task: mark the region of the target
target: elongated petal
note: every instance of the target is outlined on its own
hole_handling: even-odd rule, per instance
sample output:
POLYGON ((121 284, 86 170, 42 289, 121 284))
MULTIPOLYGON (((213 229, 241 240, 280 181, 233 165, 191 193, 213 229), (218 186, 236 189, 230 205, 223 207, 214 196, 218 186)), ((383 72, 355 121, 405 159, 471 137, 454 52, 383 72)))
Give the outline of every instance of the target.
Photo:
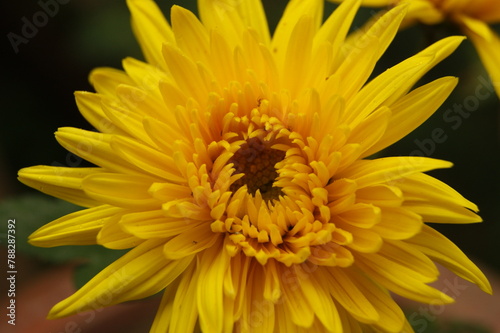
POLYGON ((413 202, 431 202, 436 204, 455 205, 465 207, 475 212, 478 212, 478 206, 465 198, 455 190, 448 185, 437 179, 428 175, 419 173, 406 177, 398 186, 404 193, 405 200, 413 202))
POLYGON ((425 254, 435 261, 441 264, 452 271, 459 276, 478 285, 483 291, 491 294, 492 290, 490 284, 485 276, 473 262, 454 244, 448 239, 437 231, 428 226, 424 226, 421 233, 405 241, 420 249, 425 254))
POLYGON ((361 254, 356 257, 357 266, 365 272, 368 276, 381 285, 394 292, 407 298, 426 303, 441 304, 453 303, 453 299, 447 295, 436 289, 426 284, 436 279, 418 274, 405 264, 404 262, 394 261, 384 255, 376 254, 361 254))
POLYGON ((328 288, 320 283, 315 274, 298 267, 297 270, 301 278, 297 279, 306 298, 313 310, 315 314, 329 332, 338 332, 342 331, 341 321, 340 320, 336 305, 328 292, 328 288))
POLYGON ((126 211, 122 211, 109 218, 103 226, 99 232, 97 236, 97 243, 101 245, 110 249, 126 249, 134 247, 142 243, 144 240, 139 238, 134 235, 129 233, 124 230, 119 222, 124 214, 126 214, 126 211))
POLYGON ((112 122, 104 112, 101 104, 102 96, 98 94, 86 92, 76 92, 75 95, 76 102, 81 113, 85 117, 87 121, 91 124, 98 130, 103 133, 113 133, 123 135, 127 133, 123 131, 112 122))
POLYGON ((133 82, 130 78, 124 71, 106 67, 103 67, 94 69, 90 74, 89 79, 90 83, 94 86, 94 88, 98 93, 108 97, 114 98, 117 86, 121 84, 133 84, 133 82))
POLYGON ((164 154, 152 148, 125 137, 114 137, 111 143, 111 148, 120 153, 121 156, 132 164, 139 167, 150 174, 151 176, 160 177, 173 182, 181 182, 185 181, 181 176, 179 171, 176 167, 172 157, 164 154))
POLYGON ((271 44, 271 49, 278 64, 283 63, 288 48, 288 44, 291 35, 301 17, 305 15, 311 15, 315 29, 316 30, 319 28, 323 13, 323 1, 315 0, 294 0, 289 2, 282 17, 279 22, 274 33, 271 44))
POLYGON ((78 156, 83 158, 88 161, 104 168, 108 170, 126 173, 140 174, 140 169, 138 169, 126 162, 113 151, 110 146, 110 142, 113 135, 93 132, 74 128, 60 128, 56 133, 56 138, 61 145, 68 150, 78 156))
POLYGON ((149 187, 155 180, 145 176, 125 175, 121 174, 101 173, 86 177, 82 183, 85 193, 99 201, 120 207, 128 208, 132 207, 139 208, 159 208, 161 203, 152 197, 148 192, 149 187))
POLYGON ((498 56, 500 53, 500 37, 484 22, 465 16, 460 16, 460 20, 463 24, 466 34, 474 44, 479 55, 493 83, 497 96, 500 96, 500 60, 498 56))
POLYGON ((383 104, 390 105, 396 100, 404 94, 408 92, 421 76, 456 49, 464 38, 462 37, 448 37, 430 46, 416 55, 390 68, 367 84, 346 106, 352 108, 345 121, 356 123, 372 112, 376 108, 383 104))
POLYGON ((389 182, 399 179, 407 175, 430 170, 442 168, 447 168, 453 166, 450 162, 422 157, 390 157, 373 160, 361 160, 356 162, 347 170, 339 174, 339 178, 345 177, 355 180, 360 188, 367 186, 389 182))
POLYGON ((141 47, 142 50, 148 62, 163 69, 166 68, 161 52, 162 44, 175 42, 172 30, 155 2, 151 0, 127 0, 127 4, 132 16, 132 27, 141 47))
POLYGON ((85 245, 96 244, 97 235, 106 221, 122 210, 120 208, 104 205, 82 210, 72 213, 48 223, 30 235, 29 240, 30 244, 41 247, 50 247, 66 245, 85 245))
POLYGON ((162 254, 162 240, 151 240, 143 243, 130 251, 103 270, 71 296, 55 305, 49 314, 49 318, 57 318, 88 310, 95 310, 102 307, 149 296, 165 288, 182 273, 192 260, 191 257, 176 261, 167 261, 162 254))
POLYGON ((404 323, 406 322, 404 314, 398 305, 391 297, 389 293, 371 280, 364 274, 356 269, 349 269, 348 276, 360 289, 363 295, 367 296, 367 297, 376 309, 379 316, 379 321, 373 324, 380 328, 384 331, 398 333, 407 331, 402 330, 404 323))
POLYGON ((354 281, 350 278, 350 274, 348 270, 336 268, 325 270, 325 274, 318 275, 321 279, 321 284, 327 287, 329 292, 342 307, 358 319, 361 319, 365 322, 375 323, 380 319, 379 314, 370 301, 362 292, 359 288, 361 287, 354 283, 354 281))
POLYGON ((197 300, 200 324, 202 331, 212 331, 221 332, 223 327, 224 320, 223 293, 223 289, 225 272, 229 263, 230 258, 227 253, 223 248, 221 242, 219 241, 203 253, 200 259, 200 266, 199 271, 200 277, 197 282, 196 300, 197 300))
POLYGON ((82 181, 86 176, 102 172, 101 168, 75 168, 63 167, 41 166, 32 167, 21 169, 18 174, 21 182, 42 192, 67 201, 83 207, 94 207, 100 203, 89 196, 82 190, 82 181))
POLYGON ((195 268, 196 266, 192 264, 183 274, 179 283, 178 286, 174 286, 175 293, 175 297, 172 298, 171 308, 164 308, 160 306, 157 317, 156 316, 153 326, 153 330, 156 326, 159 333, 165 332, 166 325, 162 325, 162 321, 157 322, 158 318, 158 315, 165 316, 171 316, 170 324, 169 327, 171 332, 193 332, 195 327, 198 316, 198 311, 196 301, 196 294, 197 282, 200 278, 199 271, 195 268))
POLYGON ((202 22, 210 29, 215 29, 221 32, 228 40, 232 46, 239 44, 244 29, 251 28, 256 31, 260 42, 269 45, 270 39, 269 29, 267 24, 267 20, 260 0, 237 1, 225 0, 220 1, 212 0, 198 0, 198 5, 202 22))
POLYGON ((458 82, 457 78, 449 77, 444 77, 427 84, 412 91, 392 105, 390 107, 392 114, 387 125, 386 131, 380 139, 364 154, 369 155, 381 150, 386 147, 399 140, 418 127, 434 113, 450 94, 458 82))
MULTIPOLYGON (((164 250, 164 254, 167 258, 172 260, 182 258, 197 253, 214 245, 219 238, 219 235, 211 232, 209 225, 205 224, 199 224, 173 238, 165 244, 164 250)), ((188 220, 184 223, 191 224, 189 220, 188 220)))

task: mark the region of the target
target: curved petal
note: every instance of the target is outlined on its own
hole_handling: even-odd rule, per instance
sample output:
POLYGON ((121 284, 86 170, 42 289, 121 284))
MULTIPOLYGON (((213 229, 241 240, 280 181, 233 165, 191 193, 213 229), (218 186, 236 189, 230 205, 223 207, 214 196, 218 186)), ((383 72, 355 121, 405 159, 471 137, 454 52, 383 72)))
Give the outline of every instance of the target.
POLYGON ((261 0, 247 0, 243 1, 221 0, 198 0, 198 7, 203 24, 210 29, 215 29, 220 31, 222 35, 226 36, 233 47, 239 44, 244 30, 251 27, 256 32, 260 42, 266 45, 270 45, 270 35, 266 17, 262 5, 261 0))
POLYGON ((497 95, 500 96, 500 37, 485 23, 479 20, 464 16, 460 16, 460 20, 462 23, 466 33, 475 46, 478 53, 487 71, 490 76, 497 95))
POLYGON ((166 43, 175 43, 174 35, 170 26, 159 8, 153 0, 127 0, 127 4, 132 16, 132 27, 147 61, 152 64, 166 70, 166 66, 162 56, 162 45, 166 43))
POLYGON ((271 49, 275 57, 277 64, 282 64, 286 55, 290 38, 294 29, 299 21, 304 15, 308 15, 312 17, 315 32, 317 31, 321 24, 323 16, 323 0, 291 0, 288 4, 283 15, 278 24, 274 33, 271 44, 271 49))
POLYGON ((163 250, 163 240, 149 240, 136 247, 107 267, 98 274, 71 296, 60 302, 53 307, 48 316, 50 319, 63 317, 88 310, 94 310, 126 301, 138 299, 150 296, 165 288, 181 274, 193 260, 192 256, 180 260, 172 261, 166 260, 162 254, 163 250))
POLYGON ((347 102, 346 106, 349 111, 345 113, 346 117, 345 122, 355 124, 363 119, 375 109, 382 105, 390 105, 406 94, 417 81, 434 66, 453 52, 465 38, 463 37, 453 36, 441 40, 435 43, 424 50, 392 67, 375 78, 362 88, 356 96, 347 102))
POLYGON ((82 182, 82 186, 85 192, 91 197, 102 202, 119 207, 130 208, 157 209, 161 206, 161 202, 151 196, 148 191, 149 188, 154 181, 152 178, 145 176, 108 173, 101 173, 87 176, 82 182))
POLYGON ((181 276, 177 285, 168 286, 152 326, 150 333, 164 333, 169 326, 170 332, 194 332, 195 327, 198 317, 198 311, 196 301, 196 292, 197 282, 199 278, 199 272, 196 268, 194 261, 181 276))
POLYGON ((79 168, 63 167, 41 166, 34 166, 21 169, 18 173, 18 179, 23 183, 42 192, 50 195, 84 207, 91 207, 99 205, 99 201, 95 200, 86 194, 82 189, 82 180, 87 176, 99 173, 103 171, 101 168, 79 168))
POLYGON ((112 68, 102 67, 101 68, 97 68, 92 71, 89 76, 89 81, 93 86, 97 93, 107 96, 111 98, 115 98, 115 92, 118 85, 123 84, 131 85, 133 82, 131 78, 123 71, 112 68))
POLYGON ((365 154, 367 156, 377 152, 399 140, 418 127, 434 113, 445 100, 458 83, 458 79, 453 77, 443 77, 414 90, 390 106, 392 114, 388 122, 387 127, 383 135, 365 154))
POLYGON ((35 246, 44 247, 50 247, 68 245, 87 245, 96 244, 97 235, 107 220, 122 210, 121 208, 114 207, 106 205, 99 206, 82 210, 69 214, 53 221, 43 226, 34 232, 29 237, 29 243, 35 246))
POLYGON ((90 124, 100 132, 105 133, 110 133, 122 135, 126 135, 126 132, 117 127, 111 119, 107 116, 103 110, 101 102, 103 96, 101 94, 79 91, 74 93, 75 97, 76 103, 80 112, 90 124))
POLYGON ((223 290, 225 273, 230 262, 230 258, 221 241, 219 241, 211 247, 204 251, 199 260, 199 275, 200 277, 197 281, 196 300, 198 305, 199 319, 201 330, 206 331, 222 332, 224 323, 224 294, 223 290))
POLYGON ((480 270, 457 246, 444 236, 429 226, 425 225, 420 233, 413 237, 405 241, 416 247, 433 260, 441 264, 459 276, 478 285, 482 290, 490 294, 493 292, 490 284, 485 276, 480 270))
POLYGON ((141 174, 141 170, 125 161, 111 148, 110 144, 111 140, 114 135, 110 134, 98 133, 74 128, 66 127, 64 128, 59 128, 55 135, 58 142, 66 149, 76 155, 92 163, 108 170, 129 174, 141 174))

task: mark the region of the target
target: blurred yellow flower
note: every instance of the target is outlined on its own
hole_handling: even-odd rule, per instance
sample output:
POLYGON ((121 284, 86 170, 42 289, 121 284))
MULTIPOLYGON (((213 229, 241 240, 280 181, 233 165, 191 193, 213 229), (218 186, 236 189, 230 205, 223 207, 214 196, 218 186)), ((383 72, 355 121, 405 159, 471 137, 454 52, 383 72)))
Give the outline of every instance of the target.
POLYGON ((61 127, 55 136, 63 147, 97 166, 82 168, 36 166, 19 170, 20 181, 45 193, 87 207, 43 226, 31 235, 30 243, 44 247, 94 244, 130 251, 97 275, 73 295, 54 306, 48 317, 55 318, 164 292, 151 332, 235 332, 412 332, 411 327, 388 291, 422 302, 444 304, 454 299, 428 285, 439 276, 435 261, 488 292, 492 291, 484 275, 453 243, 425 223, 478 223, 477 207, 448 186, 422 172, 452 166, 449 162, 418 156, 371 159, 366 158, 397 141, 424 122, 449 95, 458 79, 446 76, 412 90, 417 80, 459 46, 463 37, 445 38, 367 82, 375 65, 393 39, 405 14, 406 6, 396 6, 346 45, 345 38, 361 1, 346 1, 323 23, 323 0, 291 0, 271 38, 261 1, 199 0, 200 21, 194 14, 178 6, 171 7, 171 27, 152 0, 128 0, 133 27, 148 62, 128 58, 123 61, 124 71, 100 67, 89 76, 97 93, 76 92, 78 109, 99 132, 61 127))
MULTIPOLYGON (((408 5, 408 12, 401 26, 407 26, 419 22, 430 25, 437 24, 447 20, 457 24, 474 45, 493 83, 496 93, 500 98, 500 36, 488 25, 500 23, 500 1, 496 0, 362 0, 363 5, 375 7, 389 6, 393 6, 404 3, 408 5)), ((334 2, 340 2, 344 0, 330 0, 334 2)))

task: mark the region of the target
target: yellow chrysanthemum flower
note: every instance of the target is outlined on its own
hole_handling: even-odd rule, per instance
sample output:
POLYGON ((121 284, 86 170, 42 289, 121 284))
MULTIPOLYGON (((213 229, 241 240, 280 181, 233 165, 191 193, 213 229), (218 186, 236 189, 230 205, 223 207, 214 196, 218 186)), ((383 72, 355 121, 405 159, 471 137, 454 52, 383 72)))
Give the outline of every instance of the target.
MULTIPOLYGON (((500 98, 500 37, 488 24, 500 24, 500 1, 496 0, 362 0, 363 5, 375 7, 392 6, 404 3, 408 5, 408 12, 402 25, 405 26, 418 22, 430 25, 438 24, 446 20, 453 22, 459 26, 463 32, 471 41, 474 45, 478 53, 480 58, 492 80, 496 93, 500 98)), ((343 0, 329 0, 335 2, 339 2, 343 0)))
POLYGON ((97 166, 82 168, 36 166, 20 170, 20 180, 31 187, 87 208, 51 222, 32 234, 29 242, 40 247, 97 244, 113 249, 131 250, 97 275, 73 295, 54 306, 48 317, 55 318, 164 292, 151 332, 190 332, 198 328, 205 332, 412 332, 412 328, 388 291, 419 301, 435 304, 451 303, 454 299, 428 285, 439 277, 435 261, 489 293, 492 289, 483 274, 453 243, 425 223, 479 223, 476 206, 445 184, 422 172, 452 166, 449 162, 418 156, 370 159, 366 158, 395 142, 424 122, 441 105, 458 81, 446 76, 412 90, 412 86, 431 68, 454 51, 463 37, 447 37, 367 82, 376 63, 395 35, 407 9, 396 5, 365 32, 346 43, 345 37, 361 1, 345 1, 323 24, 323 0, 291 0, 271 38, 261 1, 198 0, 201 19, 177 5, 171 9, 171 27, 152 0, 128 0, 134 29, 148 63, 129 58, 123 61, 124 71, 107 68, 95 69, 89 77, 97 93, 76 92, 78 109, 99 132, 63 127, 55 133, 60 145, 97 166))

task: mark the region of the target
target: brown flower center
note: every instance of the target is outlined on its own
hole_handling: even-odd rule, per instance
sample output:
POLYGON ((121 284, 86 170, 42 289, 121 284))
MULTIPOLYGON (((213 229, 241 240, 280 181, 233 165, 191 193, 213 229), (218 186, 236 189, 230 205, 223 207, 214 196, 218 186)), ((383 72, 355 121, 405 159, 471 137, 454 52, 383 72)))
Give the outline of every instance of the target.
POLYGON ((244 174, 244 176, 236 181, 232 184, 230 190, 234 192, 239 188, 246 185, 249 193, 253 195, 259 190, 264 199, 268 200, 277 199, 282 195, 281 188, 272 186, 278 175, 275 164, 283 160, 286 152, 270 148, 270 143, 255 137, 248 139, 235 153, 229 162, 234 164, 235 174, 244 174))

